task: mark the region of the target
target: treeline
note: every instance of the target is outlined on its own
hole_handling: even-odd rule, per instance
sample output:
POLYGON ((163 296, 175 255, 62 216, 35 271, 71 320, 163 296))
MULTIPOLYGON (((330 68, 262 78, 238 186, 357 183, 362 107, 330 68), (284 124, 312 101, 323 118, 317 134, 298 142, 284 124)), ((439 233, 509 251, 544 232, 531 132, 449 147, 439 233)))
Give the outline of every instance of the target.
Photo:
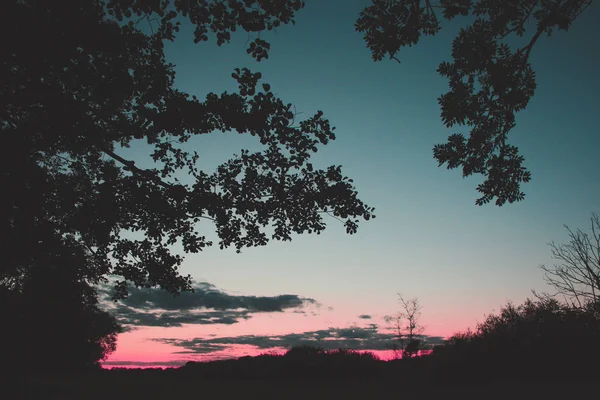
POLYGON ((47 369, 45 374, 25 380, 9 380, 2 386, 5 393, 29 394, 20 398, 49 398, 49 394, 61 396, 77 391, 88 394, 88 387, 119 388, 116 392, 144 390, 148 392, 163 390, 166 386, 187 394, 192 386, 208 384, 220 388, 229 387, 229 381, 254 381, 258 384, 270 382, 297 382, 300 386, 314 382, 342 382, 341 388, 350 383, 367 382, 369 387, 380 388, 400 384, 408 390, 437 387, 446 388, 455 384, 467 386, 492 384, 502 388, 511 387, 510 382, 518 383, 537 382, 534 386, 535 390, 548 387, 549 382, 563 381, 568 387, 579 388, 570 381, 598 381, 597 361, 600 355, 600 308, 598 303, 588 303, 582 307, 574 307, 549 298, 540 298, 517 305, 507 304, 500 311, 489 316, 471 332, 463 332, 450 337, 444 344, 435 346, 428 355, 385 361, 370 353, 346 349, 328 350, 315 346, 300 346, 292 348, 282 355, 272 354, 203 363, 190 362, 180 368, 156 369, 122 369, 102 370, 79 376, 75 379, 60 379, 61 371, 56 368, 47 369))
MULTIPOLYGON (((520 305, 507 304, 498 313, 490 315, 472 331, 456 334, 440 345, 435 346, 429 355, 386 361, 380 360, 376 355, 347 349, 327 350, 314 346, 300 346, 292 348, 282 355, 269 354, 203 363, 199 362, 189 362, 181 368, 162 371, 137 371, 138 374, 170 374, 192 378, 219 379, 271 379, 294 380, 298 379, 323 380, 390 379, 408 382, 435 383, 483 383, 499 380, 547 380, 598 379, 597 361, 600 355, 600 309, 597 304, 590 303, 583 307, 575 307, 563 304, 551 298, 542 298, 527 301, 520 305)), ((112 370, 113 374, 133 375, 137 373, 129 370, 112 370)))
POLYGON ((319 347, 303 345, 291 348, 283 355, 265 354, 253 357, 248 356, 230 360, 222 360, 205 363, 199 362, 189 362, 178 370, 181 373, 188 376, 208 378, 278 379, 314 379, 318 380, 345 379, 350 377, 375 378, 382 375, 384 364, 378 357, 371 353, 360 353, 349 349, 325 350, 319 347))
POLYGON ((498 314, 492 314, 472 332, 468 332, 457 334, 448 339, 444 345, 435 347, 427 361, 440 379, 480 381, 492 377, 496 379, 537 379, 550 380, 573 379, 598 379, 598 361, 600 354, 600 310, 599 303, 589 303, 582 307, 578 307, 562 304, 552 298, 534 299, 517 306, 508 303, 498 314))

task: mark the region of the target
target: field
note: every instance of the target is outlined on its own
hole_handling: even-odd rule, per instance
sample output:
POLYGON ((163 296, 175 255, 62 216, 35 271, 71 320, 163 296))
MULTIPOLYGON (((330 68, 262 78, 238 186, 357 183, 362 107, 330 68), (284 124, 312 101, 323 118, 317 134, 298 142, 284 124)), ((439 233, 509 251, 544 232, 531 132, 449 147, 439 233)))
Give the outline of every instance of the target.
POLYGON ((179 398, 192 399, 311 399, 443 399, 447 398, 476 399, 555 399, 586 398, 598 393, 597 384, 593 382, 499 382, 482 385, 449 385, 421 386, 397 379, 398 381, 321 381, 283 380, 275 381, 224 379, 218 380, 197 380, 189 378, 169 376, 114 376, 104 374, 89 376, 47 376, 15 380, 4 386, 3 393, 9 395, 4 399, 128 399, 175 399, 179 398))

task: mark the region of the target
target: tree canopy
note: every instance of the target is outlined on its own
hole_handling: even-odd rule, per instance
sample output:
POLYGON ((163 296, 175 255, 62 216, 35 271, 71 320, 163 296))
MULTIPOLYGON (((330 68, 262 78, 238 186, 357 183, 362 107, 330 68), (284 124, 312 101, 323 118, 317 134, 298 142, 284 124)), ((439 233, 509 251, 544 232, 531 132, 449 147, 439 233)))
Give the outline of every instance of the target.
MULTIPOLYGON (((240 29, 253 34, 293 22, 294 13, 303 7, 301 0, 214 1, 210 2, 103 0, 46 2, 11 0, 2 2, 0 13, 5 16, 0 33, 3 38, 0 127, 4 143, 1 156, 4 211, 8 214, 2 227, 2 248, 11 250, 2 263, 0 279, 18 276, 31 265, 51 259, 58 245, 80 265, 80 278, 94 285, 109 275, 120 276, 118 296, 126 295, 126 281, 139 286, 159 286, 174 293, 190 288, 190 279, 177 273, 183 258, 170 249, 177 242, 188 252, 195 253, 212 244, 197 228, 203 223, 216 230, 220 248, 234 246, 238 251, 245 247, 265 245, 269 240, 291 240, 293 233, 320 233, 325 227, 326 213, 343 220, 348 233, 356 232, 359 220, 373 218, 373 209, 359 199, 351 179, 344 176, 339 165, 319 170, 309 162, 312 154, 335 138, 334 129, 321 111, 298 122, 292 105, 275 96, 267 83, 259 84, 262 76, 245 68, 235 70, 231 76, 238 84, 239 92, 207 93, 205 100, 175 88, 175 67, 165 59, 164 43, 175 39, 183 19, 195 25, 195 42, 215 39, 219 46, 229 41, 232 32, 240 29), (198 154, 185 144, 194 136, 216 131, 234 131, 255 136, 264 148, 258 152, 243 150, 213 171, 200 171, 197 166, 198 154), (156 168, 142 168, 120 155, 120 150, 138 141, 151 145, 156 168), (139 232, 143 239, 126 238, 122 232, 139 232), (182 183, 177 174, 183 173, 192 178, 192 184, 182 183)), ((268 57, 270 45, 258 36, 249 44, 247 52, 258 61, 268 57)))
POLYGON ((400 62, 399 53, 403 47, 416 45, 422 36, 438 34, 442 27, 442 19, 451 20, 458 17, 468 17, 466 27, 462 28, 452 44, 452 61, 442 61, 436 71, 448 80, 450 90, 438 98, 441 109, 441 118, 446 127, 466 126, 470 134, 452 133, 445 144, 438 144, 433 149, 433 155, 440 165, 446 165, 448 169, 461 168, 463 176, 480 175, 486 179, 476 187, 480 195, 475 204, 482 205, 494 200, 498 206, 523 200, 525 195, 520 184, 530 182, 531 174, 524 165, 524 159, 517 147, 509 143, 509 132, 516 126, 515 115, 526 108, 536 89, 535 73, 530 63, 530 55, 535 44, 542 35, 550 36, 554 31, 567 31, 576 18, 591 4, 592 0, 441 0, 436 4, 429 0, 373 0, 371 5, 364 8, 355 24, 356 31, 364 33, 364 40, 375 61, 380 61, 386 57, 400 62), (514 37, 524 37, 526 44, 521 47, 514 46, 514 37))
POLYGON ((326 226, 324 218, 329 215, 343 221, 347 233, 356 233, 359 221, 374 218, 373 209, 360 200, 352 182, 336 164, 320 170, 311 164, 311 155, 335 138, 334 129, 321 111, 299 121, 292 105, 275 96, 259 72, 236 68, 231 75, 238 85, 237 92, 208 93, 204 99, 175 88, 175 66, 165 58, 164 43, 175 40, 183 21, 195 27, 194 42, 215 40, 218 46, 230 41, 232 33, 239 29, 256 36, 249 44, 246 52, 258 62, 269 57, 270 44, 260 37, 260 32, 294 22, 294 14, 305 5, 299 0, 216 0, 212 2, 179 0, 72 0, 56 1, 10 0, 0 2, 2 50, 0 54, 0 132, 4 141, 0 149, 2 204, 0 283, 3 321, 11 328, 2 339, 16 350, 3 353, 3 360, 21 360, 24 365, 37 355, 55 363, 61 358, 69 365, 95 364, 113 350, 119 328, 112 317, 98 309, 96 286, 116 275, 116 298, 126 297, 128 284, 143 287, 160 287, 174 294, 191 289, 191 276, 183 276, 177 271, 184 258, 172 249, 176 243, 192 254, 214 244, 206 236, 207 229, 216 231, 220 248, 261 246, 272 240, 291 240, 293 234, 321 233, 326 226), (199 154, 188 146, 192 136, 229 131, 254 136, 262 146, 261 152, 242 151, 211 171, 201 171, 197 164, 199 154), (123 149, 139 143, 151 147, 152 168, 143 168, 124 156, 123 149), (55 328, 54 335, 40 335, 35 321, 44 321, 55 328))
POLYGON ((117 334, 122 331, 115 318, 99 307, 96 293, 93 287, 77 277, 79 265, 68 265, 61 263, 41 263, 30 267, 26 277, 7 285, 5 281, 0 287, 0 314, 4 328, 0 332, 0 359, 4 365, 10 366, 11 372, 34 371, 38 372, 59 371, 79 372, 99 367, 99 363, 116 349, 117 334))
POLYGON ((597 373, 594 368, 572 368, 573 365, 587 365, 600 354, 599 338, 600 332, 600 319, 586 310, 568 305, 551 298, 528 300, 519 305, 507 304, 501 308, 499 312, 488 315, 483 322, 477 324, 475 331, 455 334, 447 340, 445 345, 434 348, 433 357, 449 368, 443 371, 451 379, 471 378, 475 382, 491 378, 544 379, 594 379, 597 373))

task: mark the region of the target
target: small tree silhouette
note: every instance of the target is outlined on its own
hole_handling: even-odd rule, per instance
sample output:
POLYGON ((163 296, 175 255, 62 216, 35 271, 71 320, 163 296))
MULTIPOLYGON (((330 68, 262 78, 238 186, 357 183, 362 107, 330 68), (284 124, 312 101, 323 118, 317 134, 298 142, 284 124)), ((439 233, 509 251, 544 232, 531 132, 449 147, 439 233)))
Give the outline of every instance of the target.
POLYGON ((399 348, 394 345, 394 351, 397 358, 412 358, 418 355, 420 351, 424 349, 424 342, 421 336, 425 328, 419 322, 422 308, 417 298, 413 298, 406 300, 401 293, 398 293, 398 297, 401 304, 401 310, 396 314, 392 316, 384 316, 385 321, 393 324, 399 344, 399 348))

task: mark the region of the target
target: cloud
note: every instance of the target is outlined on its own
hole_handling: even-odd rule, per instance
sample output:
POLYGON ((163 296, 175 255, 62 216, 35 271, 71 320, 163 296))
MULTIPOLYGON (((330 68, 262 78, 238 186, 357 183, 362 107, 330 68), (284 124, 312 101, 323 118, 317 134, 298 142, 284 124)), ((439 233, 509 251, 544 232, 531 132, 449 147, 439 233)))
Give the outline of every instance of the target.
POLYGON ((358 316, 358 318, 363 319, 371 319, 372 317, 371 315, 363 314, 362 314, 358 316))
POLYGON ((173 360, 171 361, 152 362, 132 361, 105 361, 101 364, 106 367, 123 367, 127 368, 144 367, 177 367, 181 366, 187 362, 187 360, 173 360))
POLYGON ((194 284, 194 292, 183 292, 179 295, 175 296, 163 290, 154 288, 129 288, 129 295, 126 299, 120 300, 115 304, 109 301, 114 292, 114 288, 103 287, 99 288, 99 292, 104 298, 103 304, 115 315, 118 321, 130 330, 137 326, 150 326, 173 327, 180 326, 184 324, 220 324, 231 325, 250 318, 254 313, 281 312, 288 310, 300 313, 306 312, 302 309, 308 305, 320 306, 316 300, 293 294, 284 294, 276 296, 261 296, 231 295, 217 289, 214 285, 204 282, 194 284))
POLYGON ((127 306, 139 309, 189 310, 202 308, 220 310, 228 310, 243 309, 253 312, 276 312, 291 308, 299 308, 306 304, 318 304, 314 299, 304 298, 294 294, 286 294, 275 296, 258 296, 230 295, 218 289, 213 285, 205 282, 201 282, 194 285, 194 292, 182 292, 179 296, 175 296, 163 290, 158 289, 130 288, 128 297, 122 301, 127 306))
MULTIPOLYGON (((318 346, 328 350, 342 348, 348 348, 356 350, 390 350, 395 337, 393 333, 383 333, 378 330, 378 325, 370 324, 366 327, 332 328, 321 330, 270 336, 250 335, 231 337, 183 339, 167 338, 151 339, 154 341, 179 347, 184 349, 183 354, 206 354, 226 350, 228 346, 243 345, 250 345, 259 349, 280 348, 290 348, 294 346, 305 345, 318 346)), ((443 337, 423 336, 430 344, 442 343, 443 337)))
POLYGON ((136 309, 122 305, 119 305, 111 311, 120 323, 125 324, 129 330, 134 329, 130 326, 147 326, 176 327, 185 324, 221 324, 230 325, 252 317, 248 311, 202 311, 192 310, 176 311, 154 310, 144 310, 136 309))

